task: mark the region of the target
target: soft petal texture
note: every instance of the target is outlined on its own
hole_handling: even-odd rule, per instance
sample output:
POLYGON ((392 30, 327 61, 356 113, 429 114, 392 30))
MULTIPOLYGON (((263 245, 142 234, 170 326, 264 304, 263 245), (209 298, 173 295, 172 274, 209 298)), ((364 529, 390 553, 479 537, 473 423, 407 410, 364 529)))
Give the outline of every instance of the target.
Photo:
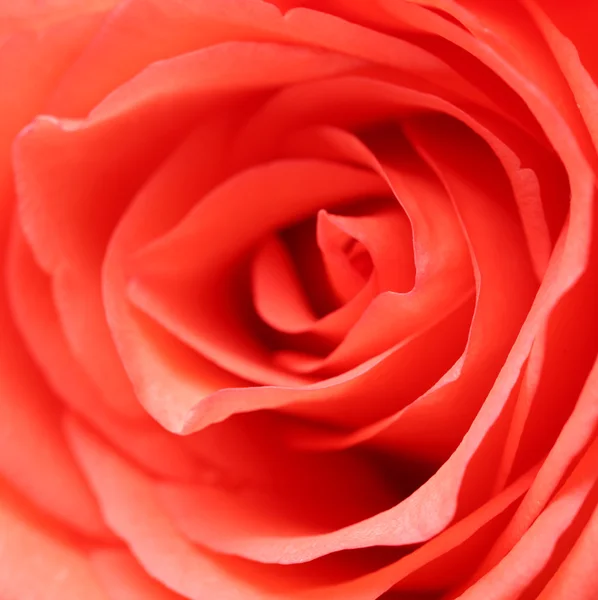
POLYGON ((243 315, 235 306, 236 296, 228 281, 230 271, 243 254, 249 252, 257 241, 272 230, 307 216, 320 206, 335 206, 359 197, 384 193, 384 183, 373 174, 332 163, 305 161, 282 161, 249 170, 232 177, 205 197, 176 229, 141 252, 133 261, 129 297, 137 305, 181 339, 218 365, 247 380, 257 383, 288 385, 302 383, 302 379, 279 371, 271 366, 267 352, 248 334, 246 324, 239 322, 243 315), (210 249, 209 253, 193 255, 190 251, 196 239, 202 239, 210 249), (229 214, 235 212, 239 221, 229 222, 229 214), (192 290, 213 290, 208 294, 198 294, 192 290), (175 257, 190 257, 186 262, 175 257))
MULTIPOLYGON (((27 3, 7 6, 2 5, 1 15, 10 8, 9 29, 15 27, 13 17, 28 26, 38 17, 48 17, 54 24, 39 33, 27 32, 13 33, 3 40, 0 50, 0 77, 4 89, 11 92, 0 94, 0 237, 0 264, 2 268, 2 292, 0 296, 0 320, 2 332, 0 339, 0 401, 3 413, 0 457, 2 476, 24 496, 43 510, 84 534, 105 539, 110 537, 100 517, 96 503, 66 447, 59 425, 61 410, 60 403, 47 387, 27 353, 14 326, 4 291, 10 274, 5 271, 5 254, 12 214, 13 193, 9 170, 8 157, 12 137, 43 107, 49 93, 68 65, 94 33, 102 19, 101 12, 79 10, 63 22, 53 6, 40 7, 27 3), (37 478, 31 475, 41 468, 37 478)), ((2 18, 2 27, 9 24, 2 18)))
POLYGON ((175 600, 183 597, 169 590, 148 576, 141 566, 133 559, 127 550, 98 550, 92 554, 90 560, 102 584, 111 600, 175 600))
POLYGON ((559 492, 509 554, 496 566, 459 597, 465 599, 484 597, 491 599, 513 597, 528 591, 531 597, 543 587, 551 570, 551 564, 563 559, 585 525, 595 506, 597 491, 596 457, 598 452, 598 445, 595 441, 588 449, 559 492), (525 569, 519 568, 525 564, 525 569))
POLYGON ((598 541, 597 536, 597 513, 596 508, 589 521, 560 567, 539 596, 537 600, 554 600, 567 595, 584 600, 592 598, 598 585, 594 556, 594 550, 598 541))
POLYGON ((501 6, 489 0, 274 0, 95 0, 83 6, 64 0, 12 5, 0 2, 0 77, 15 94, 0 94, 0 248, 4 287, 0 293, 0 401, 7 415, 0 427, 0 530, 9 570, 0 569, 0 596, 131 599, 212 597, 304 600, 436 597, 472 599, 592 597, 595 566, 598 348, 596 210, 596 78, 591 9, 576 1, 522 0, 501 6), (16 191, 9 161, 10 145, 20 129, 13 151, 16 191))
MULTIPOLYGON (((177 111, 174 119, 172 100, 159 95, 168 80, 192 82, 187 76, 189 67, 196 69, 207 60, 205 53, 195 53, 163 64, 157 69, 150 69, 140 76, 154 80, 155 88, 135 88, 135 80, 121 89, 120 100, 113 98, 107 106, 124 105, 118 117, 78 122, 41 119, 23 133, 15 151, 21 201, 20 210, 24 230, 41 265, 53 275, 54 295, 62 323, 73 351, 94 381, 105 390, 107 398, 116 402, 112 407, 129 416, 139 416, 140 411, 114 348, 103 315, 98 273, 102 254, 110 232, 122 212, 129 197, 163 157, 186 125, 191 123, 194 111, 177 111), (151 127, 135 113, 131 113, 130 102, 139 103, 154 93, 163 118, 168 115, 165 122, 150 108, 153 118, 151 127), (130 127, 129 145, 113 141, 123 134, 123 127, 130 127), (73 161, 82 161, 79 182, 72 178, 73 161), (103 197, 110 196, 111 202, 94 202, 94 193, 103 197), (85 343, 86 335, 92 335, 95 342, 94 348, 85 343), (119 157, 114 155, 115 143, 119 148, 119 157), (58 146, 63 149, 58 153, 50 148, 58 146), (68 154, 64 149, 66 139, 70 150, 68 154), (89 168, 92 155, 93 166, 102 172, 89 168), (55 162, 59 155, 64 161, 55 162), (55 202, 45 201, 51 197, 55 202)), ((231 87, 234 81, 226 69, 245 79, 245 85, 252 89, 284 82, 286 77, 276 47, 229 44, 210 50, 208 64, 214 69, 215 79, 197 82, 196 95, 218 91, 219 82, 231 87), (251 68, 244 68, 236 62, 235 56, 247 56, 251 68), (261 83, 250 74, 254 73, 269 74, 261 83), (279 65, 277 74, 266 66, 272 62, 279 65), (240 47, 246 48, 250 53, 240 53, 240 47), (222 68, 215 69, 220 59, 222 68)), ((293 73, 293 79, 320 75, 351 67, 355 62, 331 54, 330 66, 321 60, 322 53, 290 48, 283 53, 294 57, 303 73, 293 73)), ((191 90, 177 89, 188 103, 191 90)))
POLYGON ((0 494, 0 560, 2 564, 0 571, 0 595, 7 600, 21 600, 25 597, 34 600, 78 600, 85 598, 91 600, 107 600, 85 553, 50 529, 44 527, 43 521, 36 517, 35 512, 28 510, 2 482, 0 494))

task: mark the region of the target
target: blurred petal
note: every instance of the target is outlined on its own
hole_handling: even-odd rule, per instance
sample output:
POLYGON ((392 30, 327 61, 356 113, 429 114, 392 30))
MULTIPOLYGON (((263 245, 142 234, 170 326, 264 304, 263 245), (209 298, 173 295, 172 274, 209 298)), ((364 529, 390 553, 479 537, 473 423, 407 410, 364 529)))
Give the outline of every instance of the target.
POLYGON ((94 574, 88 559, 84 552, 44 528, 42 524, 35 520, 34 514, 28 511, 1 486, 0 491, 0 562, 3 566, 0 570, 0 594, 4 600, 79 600, 108 600, 94 574))
POLYGON ((127 550, 98 550, 91 553, 90 560, 110 600, 173 600, 182 599, 183 597, 171 591, 149 576, 135 560, 127 550))

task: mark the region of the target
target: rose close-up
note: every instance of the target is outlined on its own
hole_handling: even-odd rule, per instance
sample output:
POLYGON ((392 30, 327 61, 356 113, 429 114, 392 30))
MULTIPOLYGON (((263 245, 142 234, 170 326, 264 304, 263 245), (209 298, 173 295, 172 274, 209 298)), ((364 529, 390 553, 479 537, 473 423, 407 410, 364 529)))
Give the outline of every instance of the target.
POLYGON ((582 0, 0 0, 0 600, 596 600, 598 596, 598 90, 598 2, 582 0))

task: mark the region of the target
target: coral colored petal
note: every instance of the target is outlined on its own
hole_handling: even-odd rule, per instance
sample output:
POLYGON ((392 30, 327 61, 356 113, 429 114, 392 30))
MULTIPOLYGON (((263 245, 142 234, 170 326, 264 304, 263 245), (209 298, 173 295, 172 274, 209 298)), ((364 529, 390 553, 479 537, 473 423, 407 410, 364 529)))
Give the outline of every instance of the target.
POLYGON ((513 434, 510 440, 512 468, 515 474, 522 471, 545 455, 553 448, 564 425, 577 404, 598 351, 598 322, 594 301, 598 288, 598 246, 593 242, 586 271, 571 291, 561 300, 552 313, 545 329, 538 337, 531 352, 527 370, 534 369, 528 380, 529 388, 521 391, 529 398, 519 398, 524 401, 521 414, 515 408, 513 434))
POLYGON ((480 568, 488 570, 508 553, 541 513, 565 478, 571 466, 575 464, 595 435, 598 430, 598 405, 596 401, 598 385, 598 364, 595 364, 589 376, 572 413, 553 446, 548 453, 536 478, 511 521, 498 538, 491 551, 480 568))
POLYGON ((175 57, 223 42, 238 41, 288 41, 280 32, 280 15, 269 6, 261 2, 234 2, 234 11, 232 0, 204 0, 191 2, 176 0, 129 0, 125 2, 119 2, 82 56, 76 61, 55 91, 49 108, 53 114, 84 117, 107 95, 133 78, 150 64, 175 57), (260 29, 273 30, 271 34, 261 33, 260 29), (122 47, 129 47, 128 52, 122 53, 122 47))
POLYGON ((463 48, 486 64, 509 84, 526 102, 529 98, 529 91, 537 90, 555 106, 559 107, 560 116, 579 136, 580 141, 588 141, 571 92, 547 46, 523 7, 518 3, 511 3, 507 10, 500 10, 498 5, 488 2, 481 4, 473 0, 461 0, 457 2, 449 0, 418 0, 418 4, 440 8, 463 24, 465 29, 414 3, 403 1, 393 3, 388 0, 382 0, 381 3, 392 17, 421 31, 432 31, 463 48))
MULTIPOLYGON (((595 147, 598 147, 598 114, 596 107, 598 100, 598 63, 595 58, 594 45, 594 33, 592 25, 598 18, 594 4, 565 6, 561 3, 551 0, 540 2, 533 0, 524 0, 523 4, 527 7, 542 33, 571 89, 578 108, 585 122, 595 147), (583 10, 583 18, 579 18, 579 10, 583 10)), ((590 160, 596 161, 595 156, 591 156, 590 160)))
POLYGON ((142 251, 133 262, 129 296, 133 302, 184 341, 221 367, 251 381, 270 384, 295 385, 306 381, 275 368, 265 347, 261 346, 246 324, 241 321, 238 308, 234 303, 240 301, 227 280, 242 258, 260 239, 274 231, 308 216, 318 207, 337 205, 357 197, 384 192, 384 184, 374 174, 337 164, 318 161, 280 161, 243 172, 229 179, 202 200, 191 214, 171 233, 142 251), (197 238, 201 239, 208 250, 204 253, 193 253, 197 238), (228 215, 235 213, 238 217, 232 222, 228 215))
MULTIPOLYGON (((479 278, 478 302, 472 323, 468 345, 462 357, 437 384, 414 402, 392 416, 361 431, 338 437, 331 447, 339 447, 373 439, 377 445, 426 460, 444 461, 458 445, 489 390, 517 334, 533 298, 536 284, 531 268, 515 207, 508 202, 509 194, 504 175, 500 173, 496 158, 469 132, 450 127, 444 131, 441 119, 436 119, 429 128, 424 120, 405 123, 405 131, 445 182, 467 233, 479 278), (500 297, 501 318, 497 321, 498 308, 496 303, 500 297), (471 171, 471 164, 476 164, 475 178, 471 171), (496 249, 501 246, 500 260, 496 254, 496 249), (459 139, 458 152, 454 144, 455 139, 459 139), (495 329, 499 321, 501 325, 500 332, 495 329), (435 148, 434 156, 427 151, 435 148), (493 344, 486 343, 491 336, 493 344)), ((324 435, 320 444, 332 442, 334 436, 324 435)))
POLYGON ((230 573, 212 556, 206 555, 177 533, 164 513, 151 490, 150 480, 125 462, 87 430, 74 421, 68 421, 68 431, 74 451, 98 496, 99 501, 109 526, 126 542, 135 557, 148 573, 179 594, 189 597, 222 594, 225 589, 232 598, 258 598, 256 591, 230 573))
POLYGON ((49 277, 35 262, 30 248, 25 240, 18 221, 14 220, 10 243, 7 268, 7 279, 8 295, 16 323, 31 354, 37 362, 39 368, 53 390, 69 408, 81 414, 87 419, 95 423, 99 420, 111 422, 120 415, 109 408, 111 401, 103 399, 101 389, 97 387, 77 362, 65 338, 52 296, 51 281, 49 277))
POLYGON ((128 265, 130 255, 177 224, 204 194, 208 192, 225 174, 228 141, 243 114, 229 109, 223 113, 212 113, 198 126, 192 129, 187 137, 155 173, 134 199, 129 210, 116 229, 107 252, 103 274, 104 295, 107 318, 125 368, 134 382, 138 396, 148 412, 168 429, 177 429, 189 410, 203 395, 212 393, 223 387, 234 387, 245 384, 242 380, 231 376, 186 348, 134 309, 127 299, 128 265), (171 202, 174 195, 178 202, 171 202))
POLYGON ((317 215, 317 241, 331 286, 342 303, 346 303, 351 299, 363 288, 371 273, 371 259, 362 243, 338 226, 329 212, 321 208, 317 215), (370 258, 368 269, 358 269, 350 259, 349 249, 352 245, 353 250, 357 249, 360 255, 370 258))
MULTIPOLYGON (((185 597, 198 598, 226 597, 232 600, 263 600, 264 597, 283 600, 298 600, 329 597, 330 591, 336 587, 325 585, 331 580, 338 580, 339 574, 325 565, 266 565, 214 553, 193 544, 177 531, 160 504, 150 479, 128 464, 90 432, 74 421, 68 421, 68 429, 73 449, 97 494, 103 511, 110 526, 128 545, 133 555, 148 574, 173 591, 185 597), (317 587, 323 587, 328 595, 318 596, 317 587)), ((350 578, 352 574, 350 570, 340 568, 343 579, 350 578)), ((374 600, 375 596, 367 594, 363 600, 374 600)))
POLYGON ((25 0, 15 3, 10 0, 1 0, 0 5, 0 33, 6 31, 11 32, 29 29, 48 29, 60 22, 72 22, 82 15, 94 15, 94 13, 104 13, 114 6, 118 0, 91 0, 83 5, 76 0, 45 0, 41 3, 37 0, 25 0))
MULTIPOLYGON (((531 305, 537 285, 526 250, 525 242, 505 183, 506 177, 497 170, 498 162, 484 145, 469 132, 447 123, 446 131, 440 121, 411 123, 406 127, 406 133, 417 149, 430 163, 447 188, 463 223, 475 262, 479 288, 478 302, 464 359, 475 372, 474 380, 468 383, 468 396, 477 389, 479 403, 511 346, 531 305), (490 336, 493 341, 490 347, 485 342, 490 336), (459 139, 458 150, 454 147, 454 139, 459 139), (471 164, 476 164, 475 174, 471 168, 471 164), (496 253, 499 246, 501 250, 499 258, 496 253)), ((462 431, 462 425, 453 428, 462 431)))
POLYGON ((1 388, 0 399, 3 417, 0 427, 0 471, 5 479, 42 509, 88 535, 103 537, 109 536, 100 516, 95 501, 72 458, 60 431, 60 407, 37 374, 35 366, 20 346, 14 332, 5 327, 3 331, 3 348, 0 356, 1 388), (55 485, 60 480, 60 486, 55 485))
POLYGON ((598 509, 595 509, 588 523, 566 558, 538 597, 538 600, 556 600, 569 597, 578 600, 592 600, 595 596, 598 585, 598 574, 595 551, 598 544, 598 509))
POLYGON ((338 159, 336 155, 312 154, 318 143, 305 132, 293 130, 324 123, 333 126, 359 128, 397 117, 416 105, 449 114, 463 121, 487 141, 499 158, 511 181, 536 270, 540 278, 545 272, 552 245, 550 234, 556 241, 566 210, 563 200, 569 192, 565 174, 557 158, 536 141, 526 136, 522 131, 484 113, 479 113, 469 107, 467 113, 437 98, 382 81, 362 78, 344 78, 295 86, 279 93, 252 117, 241 131, 232 153, 232 164, 243 166, 270 159, 280 154, 292 156, 338 159))
POLYGON ((99 550, 93 552, 90 557, 91 564, 111 600, 173 600, 182 599, 183 597, 171 591, 150 577, 135 560, 129 552, 124 550, 99 550))
POLYGON ((554 568, 563 560, 575 542, 596 506, 598 474, 596 467, 598 456, 598 442, 594 440, 561 489, 552 501, 526 532, 512 550, 491 570, 458 597, 463 600, 516 598, 525 593, 529 593, 530 597, 535 597, 550 577, 554 568))
POLYGON ((394 200, 378 205, 375 201, 370 203, 364 215, 344 215, 328 214, 327 219, 329 223, 334 225, 360 243, 369 254, 372 264, 371 268, 375 269, 375 278, 379 289, 403 292, 410 290, 414 286, 415 274, 415 268, 413 262, 413 241, 410 223, 404 212, 395 204, 394 200))
POLYGON ((156 138, 146 146, 148 153, 137 151, 138 139, 131 143, 117 142, 114 136, 125 132, 115 122, 99 124, 66 123, 45 118, 37 121, 22 134, 16 145, 16 166, 18 196, 23 229, 33 248, 36 260, 52 277, 54 299, 64 331, 72 351, 94 382, 106 392, 105 397, 111 401, 111 407, 129 417, 139 417, 143 415, 116 354, 106 325, 99 287, 99 271, 105 245, 114 224, 132 192, 168 145, 167 136, 162 136, 163 147, 156 138), (115 147, 122 149, 123 155, 115 155, 115 147), (105 199, 96 201, 98 194, 105 199))
POLYGON ((9 257, 9 290, 13 313, 30 351, 52 388, 71 410, 75 411, 96 428, 123 452, 137 460, 153 473, 187 481, 195 478, 199 466, 185 454, 177 440, 170 436, 151 420, 141 424, 124 419, 106 407, 97 387, 91 382, 74 359, 67 345, 52 301, 49 279, 34 262, 30 251, 24 243, 19 227, 14 227, 9 257))
POLYGON ((464 99, 499 110, 480 90, 433 54, 412 43, 383 34, 319 11, 297 9, 283 16, 274 7, 258 0, 247 0, 241 4, 232 0, 207 0, 195 1, 155 0, 150 3, 140 0, 133 0, 117 6, 86 52, 76 63, 56 91, 51 106, 52 113, 84 116, 104 96, 135 75, 148 64, 230 40, 295 43, 304 46, 322 48, 382 65, 405 74, 405 78, 414 85, 431 88, 450 98, 464 99), (132 49, 124 57, 120 50, 125 43, 132 49))
POLYGON ((357 451, 330 453, 298 452, 288 448, 279 432, 287 423, 273 415, 257 413, 235 417, 194 435, 191 441, 199 457, 214 466, 206 477, 196 485, 158 484, 159 498, 180 531, 196 542, 213 550, 242 556, 263 562, 284 562, 284 546, 292 545, 294 537, 317 539, 317 535, 361 520, 386 509, 408 493, 407 481, 396 480, 381 465, 379 458, 357 451), (208 523, 205 515, 211 515, 208 523))
POLYGON ((337 586, 333 592, 348 600, 359 600, 367 598, 378 598, 380 594, 391 588, 397 591, 400 597, 410 598, 431 596, 435 597, 442 591, 459 584, 484 553, 496 530, 500 528, 512 511, 529 485, 535 471, 532 471, 460 521, 447 528, 432 540, 409 553, 403 558, 378 571, 337 586), (404 590, 405 596, 399 594, 404 590))
POLYGON ((95 118, 80 122, 39 119, 21 135, 16 146, 16 165, 21 215, 25 232, 32 243, 38 262, 53 274, 57 305, 70 343, 93 379, 107 389, 109 398, 118 398, 117 408, 134 415, 138 410, 106 329, 98 286, 99 264, 109 236, 132 194, 161 160, 194 117, 199 96, 224 89, 255 89, 342 71, 353 66, 355 61, 321 52, 267 45, 232 43, 167 61, 147 70, 122 88, 96 111, 104 115, 103 120, 95 118), (142 116, 138 109, 142 102, 154 102, 142 116), (174 106, 177 93, 186 100, 184 107, 174 106), (174 92, 165 99, 164 90, 169 84, 174 92), (95 339, 93 348, 84 341, 90 338, 95 339), (199 70, 202 78, 193 77, 199 70), (238 60, 246 60, 248 64, 244 66, 238 60))
POLYGON ((474 286, 467 247, 456 215, 449 199, 432 174, 398 139, 388 142, 397 150, 392 163, 380 163, 375 154, 353 135, 334 129, 323 129, 320 136, 333 147, 338 149, 339 155, 370 167, 385 179, 411 221, 417 273, 415 288, 405 293, 384 292, 375 298, 359 320, 336 349, 324 359, 305 359, 294 367, 304 372, 342 372, 414 335, 431 320, 430 315, 437 319, 453 311, 474 286))
POLYGON ((0 94, 0 205, 13 202, 12 183, 13 177, 10 167, 10 149, 15 136, 34 116, 44 109, 48 96, 67 67, 80 53, 99 26, 102 14, 86 14, 49 26, 38 32, 15 32, 21 25, 25 28, 34 24, 26 17, 35 17, 29 11, 39 12, 43 7, 36 2, 34 7, 29 3, 13 2, 7 0, 0 11, 1 18, 0 31, 6 26, 9 34, 2 37, 0 43, 0 78, 3 88, 11 92, 0 94), (19 23, 5 15, 7 10, 9 15, 23 11, 23 20, 19 23))
MULTIPOLYGON (((594 153, 586 129, 581 121, 566 85, 553 67, 553 59, 545 49, 527 54, 528 61, 520 61, 521 47, 513 54, 513 47, 500 42, 502 36, 494 34, 493 28, 497 23, 499 28, 513 26, 513 22, 504 22, 504 15, 489 3, 483 5, 489 16, 489 20, 477 18, 481 15, 478 6, 475 12, 477 16, 462 10, 458 16, 471 30, 479 32, 484 41, 478 40, 462 28, 432 12, 406 2, 392 2, 381 0, 381 4, 392 18, 402 25, 408 24, 418 30, 436 34, 452 42, 485 64, 515 90, 533 113, 555 151, 561 158, 569 176, 571 189, 571 204, 575 218, 574 229, 581 228, 585 237, 590 220, 587 214, 587 201, 593 187, 586 157, 592 157, 594 153), (538 68, 539 72, 530 77, 526 68, 538 68), (553 98, 560 98, 556 107, 553 98), (500 49, 492 45, 499 43, 500 49), (485 21, 486 29, 480 24, 485 21)), ((538 43, 538 36, 526 40, 519 31, 515 31, 516 44, 538 43)), ((457 4, 451 2, 447 9, 450 15, 457 4)), ((577 266, 576 272, 571 274, 571 280, 575 280, 579 271, 577 266)))
MULTIPOLYGON (((286 337, 282 339, 292 347, 299 340, 307 338, 311 346, 322 346, 327 352, 342 340, 351 326, 357 321, 376 293, 375 284, 370 279, 354 298, 345 304, 320 318, 316 317, 296 270, 288 249, 276 238, 270 238, 258 249, 252 263, 252 294, 256 312, 267 324, 282 333, 298 337, 286 337)), ((274 358, 282 365, 282 351, 274 358)))
MULTIPOLYGON (((431 531, 441 522, 448 523, 456 512, 470 510, 487 495, 493 482, 491 476, 494 470, 488 466, 496 459, 496 450, 506 432, 512 401, 512 394, 537 331, 562 295, 578 279, 586 264, 588 242, 586 225, 580 217, 587 212, 590 196, 584 188, 589 182, 582 161, 577 182, 579 195, 575 196, 573 206, 574 216, 569 229, 562 236, 563 244, 557 258, 551 262, 547 274, 512 350, 488 397, 456 451, 434 476, 398 507, 366 522, 370 528, 390 519, 395 523, 420 523, 416 537, 407 527, 400 532, 395 527, 387 538, 384 528, 377 529, 377 543, 401 539, 403 543, 420 538, 424 531, 431 531), (415 515, 422 506, 426 506, 425 519, 420 520, 415 515), (461 490, 457 504, 456 490, 454 486, 461 490), (406 522, 407 511, 414 511, 406 522)), ((343 537, 351 539, 353 544, 363 544, 363 537, 359 536, 359 542, 353 537, 361 527, 361 526, 343 529, 343 537)), ((568 145, 569 158, 575 154, 575 148, 568 145)), ((325 544, 327 548, 337 547, 333 541, 332 546, 325 544)))
POLYGON ((52 598, 63 600, 108 600, 93 572, 87 556, 78 549, 46 530, 9 496, 3 487, 0 492, 0 561, 2 565, 0 572, 0 594, 4 600, 45 600, 52 598))
POLYGON ((0 297, 0 318, 2 333, 0 340, 0 401, 3 418, 0 422, 0 471, 5 479, 41 509, 86 534, 103 538, 110 537, 99 513, 96 503, 66 445, 60 429, 61 405, 44 383, 36 366, 24 347, 12 320, 4 297, 0 297))
MULTIPOLYGON (((312 412, 322 414, 322 410, 335 419, 355 419, 358 412, 377 410, 388 410, 388 397, 389 391, 385 384, 393 369, 389 363, 383 370, 375 369, 356 385, 347 382, 340 386, 332 388, 333 381, 312 390, 281 390, 271 389, 263 390, 255 389, 223 391, 219 392, 212 398, 205 398, 197 404, 197 399, 201 392, 205 393, 206 385, 194 376, 191 381, 186 374, 183 379, 181 370, 177 370, 177 376, 168 378, 168 396, 172 399, 176 398, 181 407, 197 405, 193 415, 189 415, 187 427, 199 427, 198 417, 202 420, 217 417, 219 421, 229 410, 252 410, 256 408, 258 399, 261 407, 285 404, 311 397, 320 399, 318 403, 323 408, 313 407, 312 412), (357 403, 361 389, 367 389, 376 397, 377 403, 357 403), (227 398, 234 399, 234 405, 229 404, 227 398)), ((151 380, 153 388, 146 388, 150 391, 155 390, 156 382, 161 381, 162 371, 167 364, 162 361, 151 368, 151 380)), ((152 411, 154 415, 163 410, 178 411, 178 404, 172 400, 166 405, 160 397, 156 394, 156 407, 152 411)), ((131 344, 124 357, 127 362, 133 359, 133 352, 137 354, 146 347, 146 344, 131 344)), ((152 395, 146 394, 142 396, 147 407, 152 395)), ((167 211, 170 206, 168 200, 171 196, 167 195, 160 200, 166 203, 167 211)), ((453 336, 448 338, 460 344, 460 336, 453 336)), ((172 165, 178 164, 182 167, 186 163, 174 159, 172 165)), ((178 176, 172 181, 186 181, 185 177, 178 176)), ((155 215, 161 215, 160 211, 154 205, 155 215)), ((191 156, 195 151, 194 146, 189 146, 191 156)), ((133 219, 129 222, 131 226, 140 221, 133 219)), ((447 345, 440 345, 443 352, 447 350, 447 345)), ((145 364, 147 355, 139 365, 145 364)), ((188 168, 195 170, 192 162, 188 168)), ((426 346, 422 338, 422 349, 426 346)), ((226 387, 223 381, 219 387, 226 387)), ((130 325, 126 330, 131 332, 130 325)), ((395 358, 399 361, 399 353, 395 358)), ((306 403, 305 409, 310 410, 306 403)), ((167 190, 170 184, 165 184, 167 190)), ((173 426, 170 420, 169 428, 173 426)), ((156 217, 158 223, 162 222, 156 217)))
POLYGON ((263 244, 257 251, 252 263, 252 283, 253 299, 256 310, 263 320, 273 327, 281 331, 289 333, 303 331, 314 325, 317 319, 313 312, 287 249, 278 237, 272 237, 263 244))
MULTIPOLYGON (((455 309, 439 320, 433 320, 416 334, 395 345, 386 352, 339 376, 332 377, 315 384, 294 388, 264 388, 255 390, 222 392, 222 402, 230 402, 238 406, 244 395, 261 398, 265 406, 282 406, 286 411, 334 425, 354 427, 374 420, 407 405, 436 382, 457 359, 465 345, 473 307, 472 295, 463 298, 455 309), (417 368, 425 359, 426 369, 417 368), (364 394, 371 399, 368 403, 363 403, 364 394), (396 390, 396 381, 401 381, 400 389, 396 390)), ((276 358, 293 369, 305 368, 314 359, 307 356, 280 352, 276 358)), ((196 419, 204 415, 191 413, 187 427, 194 428, 198 426, 196 419)), ((211 402, 206 402, 205 410, 209 410, 211 402)))
POLYGON ((104 119, 126 112, 133 111, 145 105, 159 102, 171 104, 173 100, 179 98, 187 103, 190 97, 205 96, 204 102, 221 100, 222 95, 267 89, 274 89, 297 82, 328 77, 352 71, 362 66, 362 62, 345 56, 321 50, 279 44, 230 41, 163 61, 151 64, 138 75, 117 88, 92 110, 90 116, 95 119, 104 119))

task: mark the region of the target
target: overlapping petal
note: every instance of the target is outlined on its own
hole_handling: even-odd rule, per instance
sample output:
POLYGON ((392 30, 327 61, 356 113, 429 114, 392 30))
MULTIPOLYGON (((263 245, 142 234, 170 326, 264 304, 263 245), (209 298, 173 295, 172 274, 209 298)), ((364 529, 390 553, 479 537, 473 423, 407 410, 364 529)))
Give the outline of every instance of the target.
POLYGON ((0 74, 15 85, 15 97, 1 95, 0 170, 4 290, 1 295, 0 385, 6 417, 0 430, 1 529, 10 572, 25 564, 33 582, 0 574, 0 592, 13 599, 25 589, 31 597, 148 598, 204 597, 374 600, 379 597, 558 598, 569 592, 589 600, 595 587, 596 423, 597 290, 595 60, 590 29, 554 0, 522 0, 504 7, 475 0, 377 0, 370 5, 342 0, 289 1, 139 0, 90 3, 84 11, 65 0, 7 9, 0 1, 0 31, 11 31, 0 48, 0 74), (35 114, 42 114, 16 137, 12 173, 8 160, 10 141, 35 114), (14 68, 17 56, 24 57, 27 69, 14 68))

